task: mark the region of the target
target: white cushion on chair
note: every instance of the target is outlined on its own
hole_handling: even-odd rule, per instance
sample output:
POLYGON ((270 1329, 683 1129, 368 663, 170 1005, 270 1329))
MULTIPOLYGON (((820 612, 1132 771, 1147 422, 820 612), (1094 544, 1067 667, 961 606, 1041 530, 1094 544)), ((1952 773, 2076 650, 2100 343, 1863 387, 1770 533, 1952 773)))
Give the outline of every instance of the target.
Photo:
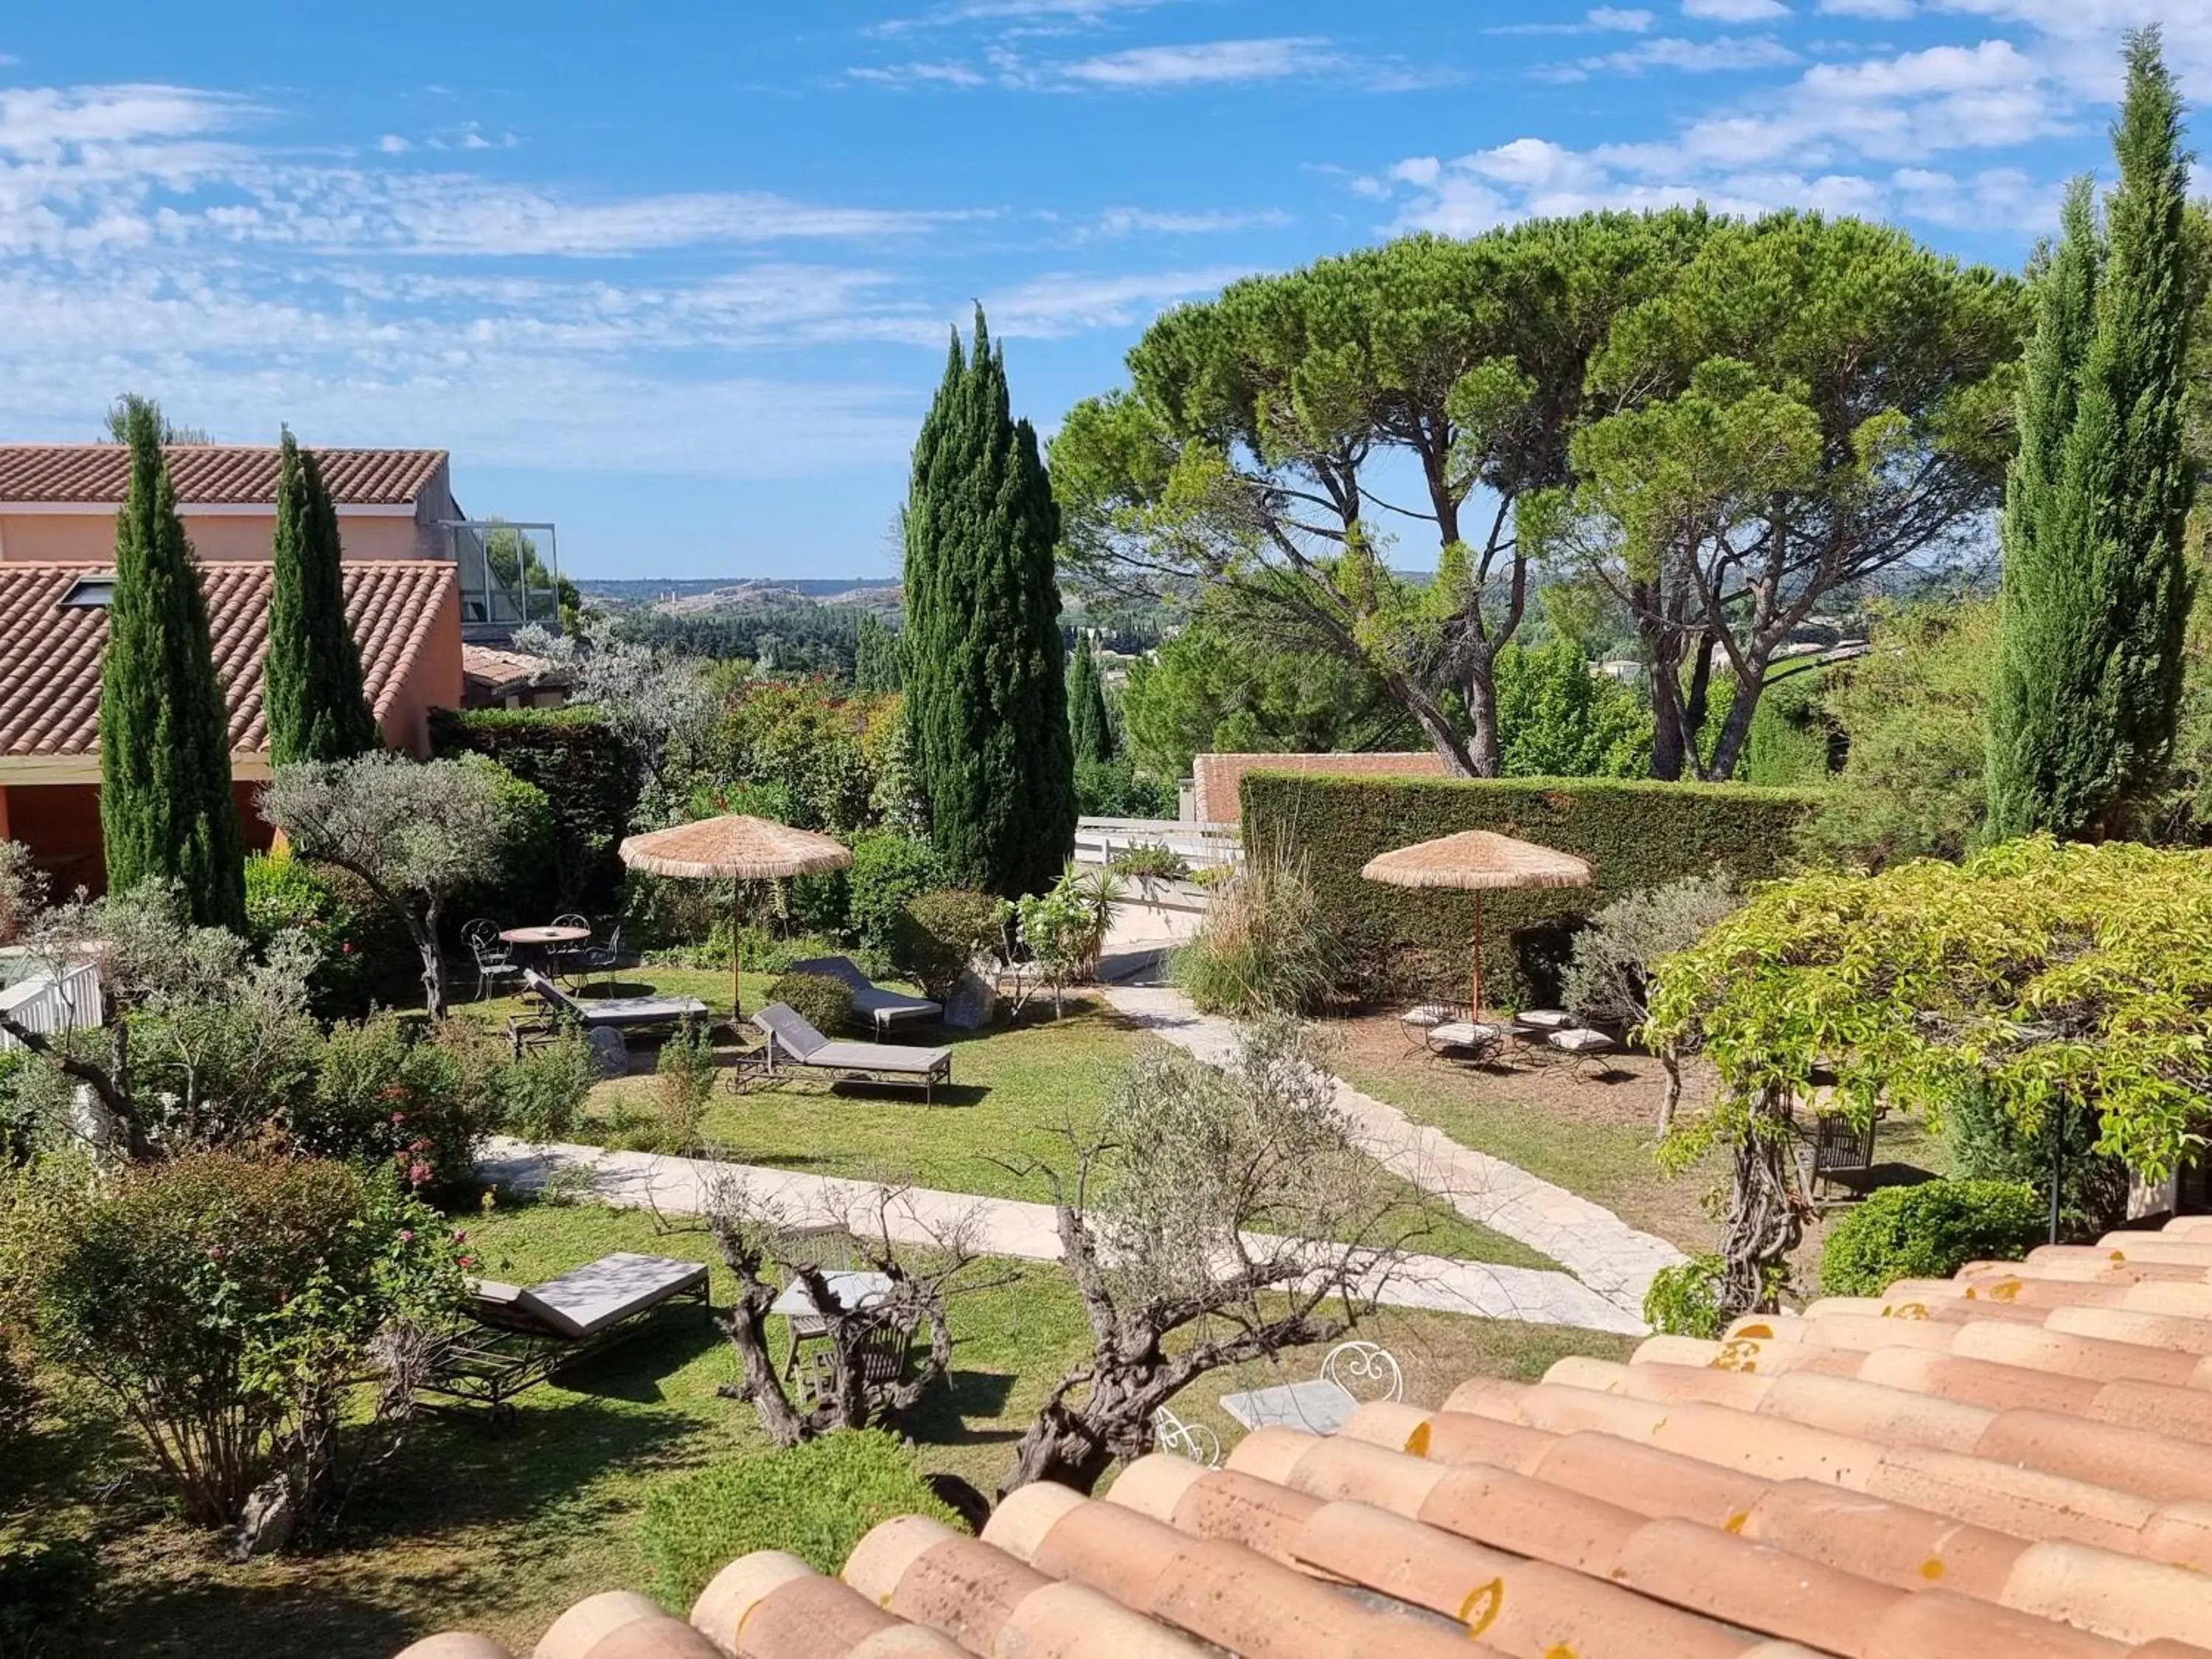
POLYGON ((1617 1047, 1614 1039, 1602 1032, 1588 1029, 1575 1029, 1552 1032, 1547 1040, 1552 1046, 1571 1054, 1592 1054, 1607 1052, 1617 1047))

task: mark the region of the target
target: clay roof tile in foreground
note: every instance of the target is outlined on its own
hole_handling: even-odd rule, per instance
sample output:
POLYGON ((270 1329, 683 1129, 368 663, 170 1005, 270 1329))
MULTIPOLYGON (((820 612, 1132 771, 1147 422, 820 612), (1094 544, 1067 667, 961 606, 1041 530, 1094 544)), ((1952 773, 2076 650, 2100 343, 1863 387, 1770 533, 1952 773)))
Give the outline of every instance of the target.
MULTIPOLYGON (((1246 1436, 1220 1469, 1157 1454, 1126 1468, 1102 1500, 1040 1485, 1003 1501, 980 1539, 912 1516, 878 1525, 833 1579, 775 1552, 732 1563, 680 1625, 639 1597, 596 1596, 567 1613, 536 1649, 536 1659, 1123 1659, 1222 1653, 1293 1659, 1374 1653, 1409 1659, 1475 1650, 1553 1659, 2212 1659, 2212 1224, 2197 1220, 2011 1263, 1974 1263, 1951 1280, 1901 1282, 1882 1297, 1817 1301, 1802 1314, 1741 1320, 1717 1342, 1653 1337, 1625 1364, 1570 1358, 1534 1384, 1471 1378, 1438 1408, 1368 1405, 1333 1439, 1276 1428, 1246 1436)), ((408 1650, 404 1659, 501 1659, 477 1638, 447 1634, 408 1650)))
MULTIPOLYGON (((96 753, 100 658, 108 631, 104 605, 65 603, 74 589, 112 574, 105 566, 72 563, 0 563, 0 757, 79 757, 96 753)), ((341 574, 348 621, 361 651, 367 695, 376 714, 383 716, 405 680, 458 580, 453 566, 437 560, 346 561, 341 574)), ((228 704, 231 750, 249 754, 266 747, 262 679, 274 567, 266 562, 213 562, 200 565, 216 667, 228 704)))
MULTIPOLYGON (((120 506, 127 493, 130 450, 113 443, 0 445, 0 504, 40 506, 120 506)), ((274 506, 282 452, 276 446, 181 445, 167 446, 164 453, 180 508, 216 506, 274 506)), ((317 448, 312 451, 337 506, 400 506, 415 502, 447 464, 443 450, 317 448)))

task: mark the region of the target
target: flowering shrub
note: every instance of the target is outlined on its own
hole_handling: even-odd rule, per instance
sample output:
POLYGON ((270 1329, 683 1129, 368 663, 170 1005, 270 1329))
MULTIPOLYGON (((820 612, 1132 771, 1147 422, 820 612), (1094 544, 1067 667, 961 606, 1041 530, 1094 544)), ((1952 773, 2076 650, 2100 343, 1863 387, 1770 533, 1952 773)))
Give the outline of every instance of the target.
POLYGON ((411 1021, 387 1013, 331 1029, 314 1088, 294 1102, 289 1126, 292 1145, 310 1156, 392 1165, 410 1190, 431 1191, 465 1181, 484 1139, 501 1127, 507 1106, 498 1077, 506 1058, 502 1047, 469 1022, 452 1021, 434 1036, 422 1036, 411 1021))
POLYGON ((252 1508, 311 1526, 346 1489, 350 1462, 339 1432, 340 1405, 353 1382, 374 1375, 382 1385, 372 1425, 349 1431, 350 1450, 380 1456, 410 1413, 432 1340, 448 1322, 464 1292, 465 1242, 391 1177, 323 1160, 258 1161, 211 1152, 127 1170, 105 1187, 46 1204, 40 1216, 47 1235, 33 1258, 36 1338, 49 1360, 114 1395, 190 1518, 205 1526, 240 1526, 252 1508))

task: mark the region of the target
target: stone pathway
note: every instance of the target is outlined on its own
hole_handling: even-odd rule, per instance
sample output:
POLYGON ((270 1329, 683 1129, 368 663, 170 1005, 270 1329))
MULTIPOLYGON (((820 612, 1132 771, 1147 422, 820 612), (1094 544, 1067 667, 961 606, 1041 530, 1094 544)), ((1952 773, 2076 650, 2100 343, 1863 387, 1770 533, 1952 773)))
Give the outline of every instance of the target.
MULTIPOLYGON (((1607 1209, 1498 1158, 1462 1146, 1435 1128, 1418 1124, 1398 1109, 1338 1081, 1337 1101, 1358 1125, 1367 1151, 1395 1172, 1447 1200, 1464 1216, 1544 1253, 1619 1310, 1640 1317, 1644 1297, 1656 1273, 1686 1258, 1667 1241, 1632 1228, 1607 1209)), ((1237 1041, 1236 1025, 1225 1018, 1200 1014, 1181 993, 1163 984, 1107 982, 1101 988, 1112 1006, 1134 1023, 1209 1063, 1220 1064, 1234 1055, 1237 1041)))
MULTIPOLYGON (((798 1221, 836 1219, 860 1212, 874 1216, 881 1189, 870 1183, 763 1167, 570 1145, 540 1146, 501 1138, 489 1144, 477 1170, 491 1182, 534 1191, 558 1170, 581 1169, 590 1197, 610 1205, 688 1216, 703 1212, 718 1182, 739 1182, 750 1200, 798 1221)), ((1639 1318, 1567 1274, 1418 1255, 1406 1260, 1384 1285, 1379 1299, 1389 1305, 1638 1334, 1645 1330, 1639 1318)), ((1046 1204, 909 1188, 900 1189, 885 1212, 886 1225, 896 1242, 925 1245, 940 1241, 955 1229, 967 1230, 973 1247, 986 1254, 1042 1261, 1058 1260, 1061 1254, 1053 1209, 1046 1204)))

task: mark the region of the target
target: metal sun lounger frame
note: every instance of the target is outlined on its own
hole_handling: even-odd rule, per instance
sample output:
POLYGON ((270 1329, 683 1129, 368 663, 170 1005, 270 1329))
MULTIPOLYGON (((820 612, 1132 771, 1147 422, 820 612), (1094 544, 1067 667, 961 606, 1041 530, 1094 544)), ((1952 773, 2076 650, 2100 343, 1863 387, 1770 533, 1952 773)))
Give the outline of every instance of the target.
POLYGON ((574 1337, 552 1328, 529 1315, 479 1298, 471 1323, 445 1340, 433 1363, 432 1380, 421 1386, 426 1409, 459 1415, 483 1413, 495 1429, 504 1429, 514 1422, 514 1398, 568 1366, 607 1350, 636 1334, 659 1314, 682 1303, 696 1303, 710 1323, 714 1315, 708 1269, 702 1264, 695 1278, 586 1335, 574 1337))
POLYGON ((774 1003, 753 1014, 750 1021, 766 1037, 762 1048, 738 1056, 732 1087, 754 1077, 775 1078, 779 1066, 794 1073, 811 1072, 886 1086, 921 1088, 927 1103, 933 1104, 935 1087, 951 1080, 951 1049, 829 1040, 787 1004, 774 1003))

